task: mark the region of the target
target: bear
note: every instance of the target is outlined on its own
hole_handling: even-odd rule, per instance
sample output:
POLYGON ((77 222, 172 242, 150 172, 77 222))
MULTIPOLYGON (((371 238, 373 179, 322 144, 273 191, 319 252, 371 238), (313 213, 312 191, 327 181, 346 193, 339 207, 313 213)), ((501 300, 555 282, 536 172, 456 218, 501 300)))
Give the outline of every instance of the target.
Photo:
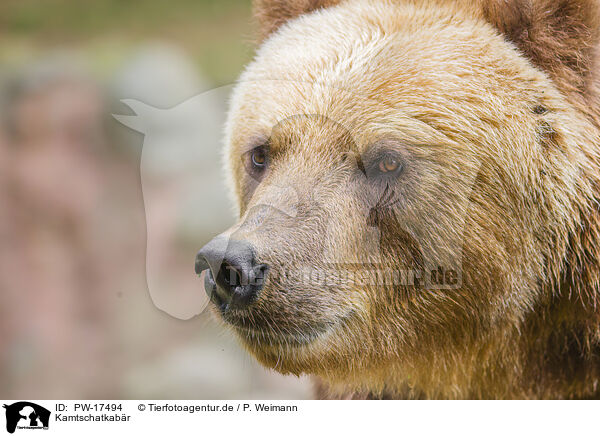
POLYGON ((600 106, 598 96, 599 5, 594 0, 254 0, 254 14, 260 30, 257 54, 241 75, 231 98, 225 133, 225 170, 239 214, 239 222, 201 248, 194 260, 215 313, 261 364, 284 374, 311 375, 317 398, 394 399, 579 399, 600 397, 600 243, 599 182, 600 106))

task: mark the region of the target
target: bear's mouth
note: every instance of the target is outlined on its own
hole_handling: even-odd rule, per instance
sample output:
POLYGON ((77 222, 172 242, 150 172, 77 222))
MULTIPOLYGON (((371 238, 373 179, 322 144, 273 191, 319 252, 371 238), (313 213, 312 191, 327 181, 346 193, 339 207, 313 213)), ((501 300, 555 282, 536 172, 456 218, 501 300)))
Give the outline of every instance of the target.
POLYGON ((282 328, 266 319, 251 319, 244 317, 238 317, 231 313, 221 314, 221 318, 229 325, 231 326, 238 336, 248 344, 260 348, 284 347, 293 348, 297 348, 310 345, 323 340, 333 335, 343 327, 354 315, 354 309, 347 314, 330 321, 326 321, 307 323, 298 323, 298 325, 290 326, 282 328))

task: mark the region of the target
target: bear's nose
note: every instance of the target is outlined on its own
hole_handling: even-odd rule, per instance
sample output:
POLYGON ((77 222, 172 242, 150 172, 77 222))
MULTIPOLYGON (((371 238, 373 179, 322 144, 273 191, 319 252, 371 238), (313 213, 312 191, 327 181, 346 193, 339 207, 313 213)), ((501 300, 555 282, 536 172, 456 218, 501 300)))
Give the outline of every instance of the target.
POLYGON ((205 289, 211 299, 223 311, 231 308, 244 309, 254 301, 259 291, 263 288, 266 276, 269 268, 265 263, 256 263, 255 250, 249 242, 231 239, 218 236, 211 241, 200 250, 196 257, 195 268, 197 275, 208 268, 205 278, 205 289))

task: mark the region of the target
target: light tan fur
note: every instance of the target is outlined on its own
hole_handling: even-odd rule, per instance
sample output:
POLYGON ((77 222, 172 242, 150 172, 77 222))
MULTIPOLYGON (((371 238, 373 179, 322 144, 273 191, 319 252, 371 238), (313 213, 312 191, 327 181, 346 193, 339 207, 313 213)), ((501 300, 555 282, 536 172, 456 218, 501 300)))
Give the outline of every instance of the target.
POLYGON ((382 194, 353 176, 351 165, 339 156, 356 148, 361 156, 382 140, 406 157, 406 170, 394 188, 400 200, 384 230, 393 236, 382 242, 382 265, 409 270, 419 262, 398 234, 419 234, 419 246, 430 264, 459 263, 462 283, 458 289, 399 289, 342 281, 333 286, 315 286, 272 278, 244 318, 226 318, 261 363, 284 373, 311 374, 320 378, 320 396, 371 398, 579 398, 598 396, 600 369, 598 290, 600 284, 598 190, 599 107, 596 92, 597 6, 592 1, 497 1, 493 2, 348 0, 341 2, 262 0, 255 3, 263 41, 253 62, 244 71, 233 95, 227 129, 227 169, 240 211, 240 224, 229 232, 257 246, 258 257, 279 272, 308 264, 325 270, 327 264, 318 254, 332 251, 347 264, 360 263, 368 226, 359 210, 368 209, 366 198, 382 194), (253 180, 244 168, 244 153, 267 141, 272 159, 263 180, 253 180), (270 196, 268 186, 291 186, 295 193, 293 202, 286 194, 268 198, 269 203, 297 209, 295 220, 285 216, 266 218, 256 208, 270 196))

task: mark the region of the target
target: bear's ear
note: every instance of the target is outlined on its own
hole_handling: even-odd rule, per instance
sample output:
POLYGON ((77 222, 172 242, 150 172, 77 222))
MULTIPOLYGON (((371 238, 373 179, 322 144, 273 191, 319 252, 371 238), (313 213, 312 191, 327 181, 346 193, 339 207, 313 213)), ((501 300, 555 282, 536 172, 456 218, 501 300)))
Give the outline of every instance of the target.
POLYGON ((259 26, 259 39, 262 41, 287 21, 303 14, 311 12, 315 10, 335 5, 341 2, 341 0, 253 0, 253 12, 259 26))
POLYGON ((595 56, 600 35, 599 0, 482 0, 482 7, 485 18, 513 43, 539 68, 547 72, 563 91, 584 94, 588 92, 596 67, 595 56))

